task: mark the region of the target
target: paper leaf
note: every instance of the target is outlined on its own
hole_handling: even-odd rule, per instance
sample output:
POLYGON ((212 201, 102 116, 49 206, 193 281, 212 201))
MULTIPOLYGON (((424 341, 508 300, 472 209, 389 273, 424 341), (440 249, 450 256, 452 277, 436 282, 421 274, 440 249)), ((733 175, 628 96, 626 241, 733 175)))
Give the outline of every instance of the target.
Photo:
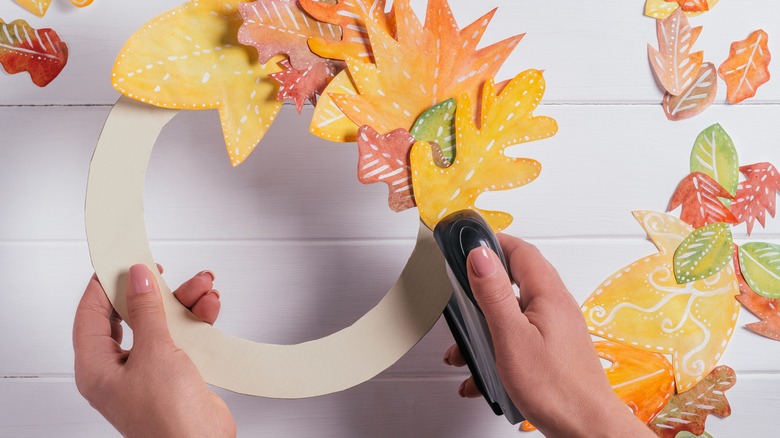
POLYGON ((333 92, 336 90, 343 95, 356 95, 357 93, 347 71, 342 71, 333 79, 322 93, 317 103, 310 127, 310 132, 316 136, 329 140, 339 142, 352 142, 357 141, 357 132, 359 127, 342 112, 332 98, 328 91, 333 92))
POLYGON ((771 299, 780 299, 780 245, 760 242, 750 242, 739 247, 739 255, 740 269, 743 276, 752 290, 756 293, 764 297, 771 299))
POLYGON ((679 4, 681 10, 688 12, 701 12, 709 10, 709 5, 707 0, 665 0, 667 1, 671 1, 679 4))
POLYGON ((536 160, 525 158, 513 158, 505 155, 505 148, 513 145, 551 137, 557 133, 557 123, 551 118, 532 115, 544 94, 545 82, 541 72, 537 70, 528 70, 516 76, 498 95, 492 80, 487 82, 482 93, 481 124, 477 127, 469 95, 464 93, 457 101, 456 128, 458 149, 454 163, 444 170, 435 164, 429 143, 419 141, 412 147, 411 160, 414 190, 421 219, 432 229, 446 214, 467 208, 479 211, 494 230, 499 231, 505 229, 513 221, 509 213, 483 210, 474 207, 478 198, 483 192, 507 190, 527 184, 537 178, 542 167, 536 160))
POLYGON ((729 57, 720 66, 718 71, 721 78, 727 83, 727 98, 728 102, 735 104, 754 96, 758 88, 771 79, 768 67, 771 57, 768 47, 768 35, 762 30, 756 30, 747 39, 731 43, 729 57))
POLYGON ((733 333, 740 307, 734 296, 739 293, 734 267, 729 265, 710 278, 681 285, 674 279, 673 256, 678 246, 693 231, 691 227, 671 215, 647 211, 638 211, 633 213, 660 251, 644 257, 621 269, 603 282, 582 306, 588 329, 593 334, 609 340, 658 354, 671 354, 677 391, 684 392, 701 380, 714 368, 724 352, 733 333))
MULTIPOLYGON (((397 39, 371 21, 367 24, 376 64, 369 64, 349 59, 347 67, 357 93, 342 93, 337 84, 332 84, 326 89, 339 109, 357 125, 370 125, 382 134, 398 128, 410 129, 419 116, 430 107, 446 99, 467 94, 474 105, 478 102, 478 92, 485 81, 493 77, 522 36, 516 36, 480 49, 477 46, 493 14, 489 13, 460 31, 446 0, 433 0, 428 3, 425 25, 423 27, 409 5, 409 0, 400 0, 394 3, 393 14, 398 23, 405 23, 397 29, 397 39)), ((315 121, 323 119, 315 111, 315 121)), ((332 109, 321 101, 324 109, 332 109)))
POLYGON ((93 2, 93 0, 70 0, 71 4, 72 4, 77 7, 82 8, 91 5, 93 2))
MULTIPOLYGON (((240 3, 239 8, 243 23, 238 32, 238 41, 245 45, 252 46, 257 49, 259 56, 259 62, 263 63, 267 62, 276 55, 284 54, 288 56, 293 68, 300 70, 307 69, 322 61, 321 57, 311 52, 307 44, 308 38, 317 37, 332 41, 339 41, 341 37, 341 29, 336 25, 319 21, 313 18, 300 8, 296 0, 257 0, 252 2, 240 3)), ((326 0, 331 4, 335 4, 335 0, 326 0)))
POLYGON ((398 129, 382 136, 369 126, 362 126, 358 134, 358 148, 359 152, 358 171, 358 178, 361 183, 366 184, 382 182, 388 185, 389 193, 388 202, 391 209, 398 212, 414 207, 415 203, 412 189, 411 170, 409 164, 409 151, 415 139, 405 129, 398 129))
POLYGON ((765 162, 741 167, 740 171, 746 176, 746 180, 740 183, 733 204, 731 208, 739 223, 746 223, 748 236, 752 231, 753 225, 757 219, 763 228, 765 224, 765 214, 768 210, 771 217, 775 217, 777 195, 780 194, 780 176, 776 168, 770 163, 765 162))
POLYGON ((650 422, 649 427, 661 438, 673 438, 681 431, 687 431, 699 436, 705 432, 705 423, 708 416, 713 415, 722 418, 728 417, 731 413, 731 408, 724 392, 733 387, 736 382, 736 375, 732 369, 723 365, 713 369, 708 376, 689 391, 675 395, 658 415, 650 422))
POLYGON ((56 78, 64 68, 68 59, 68 49, 65 43, 61 41, 57 33, 53 30, 48 28, 36 30, 23 20, 16 20, 6 24, 0 18, 0 63, 7 73, 14 74, 26 71, 37 86, 44 87, 56 78))
MULTIPOLYGON (((736 297, 743 307, 761 320, 758 322, 747 324, 746 328, 758 334, 774 340, 780 341, 780 299, 770 299, 759 295, 754 292, 747 283, 742 275, 738 262, 735 263, 740 290, 740 295, 736 297)), ((735 259, 738 260, 738 255, 735 254, 735 259)))
POLYGON ((238 7, 239 0, 202 0, 187 3, 150 21, 132 36, 121 51, 113 70, 113 86, 128 97, 160 107, 183 109, 218 109, 230 162, 236 167, 246 159, 271 125, 282 105, 276 98, 278 85, 269 75, 283 70, 278 64, 284 57, 274 58, 266 64, 257 63, 255 49, 241 45, 237 42, 237 30, 241 23, 238 7))
POLYGON ((336 70, 331 61, 320 61, 307 68, 300 70, 293 68, 288 60, 284 60, 280 64, 284 69, 283 71, 269 75, 280 84, 279 90, 277 96, 277 100, 291 100, 295 102, 296 110, 300 113, 307 99, 312 105, 316 105, 317 96, 320 95, 332 78, 335 76, 336 70))
MULTIPOLYGON (((676 1, 656 0, 646 0, 645 13, 646 16, 658 19, 665 19, 681 6, 676 1)), ((686 11, 685 14, 689 17, 694 17, 702 14, 706 11, 686 11)), ((712 9, 720 0, 707 0, 708 9, 712 9)))
POLYGON ((51 0, 15 0, 17 4, 18 4, 28 11, 39 17, 43 17, 46 13, 51 4, 51 0))
POLYGON ((672 211, 679 206, 683 206, 680 216, 682 220, 697 228, 717 222, 722 222, 736 224, 737 220, 729 209, 718 199, 719 197, 732 199, 731 194, 708 175, 700 172, 693 172, 680 182, 670 201, 668 211, 672 211))
POLYGON ((699 73, 693 84, 683 91, 678 97, 666 92, 664 96, 662 104, 667 119, 673 121, 677 121, 693 117, 701 113, 709 107, 714 101, 717 94, 717 76, 714 64, 710 63, 703 63, 700 68, 699 73))
POLYGON ((674 379, 672 365, 663 354, 651 353, 639 349, 608 341, 594 342, 597 356, 612 363, 605 371, 610 384, 617 395, 632 411, 636 417, 644 423, 648 422, 659 412, 674 393, 674 379))
POLYGON ((678 284, 685 284, 693 281, 702 280, 710 277, 723 269, 732 259, 733 240, 730 225, 723 223, 714 223, 695 230, 682 242, 675 252, 674 259, 674 271, 678 284))
POLYGON ((655 49, 652 45, 648 45, 648 54, 654 73, 666 91, 674 96, 678 96, 694 83, 699 73, 703 57, 703 52, 690 53, 692 48, 701 32, 703 27, 691 28, 687 18, 681 10, 676 10, 668 18, 657 21, 656 26, 659 49, 655 49))
POLYGON ((681 431, 674 437, 677 438, 713 438, 709 433, 705 432, 699 435, 694 434, 687 431, 681 431))
POLYGON ((444 159, 449 163, 453 162, 456 155, 455 134, 455 116, 457 105, 455 99, 451 98, 440 103, 423 112, 412 127, 410 132, 417 141, 425 141, 438 144, 444 159))
MULTIPOLYGON (((736 195, 739 179, 739 167, 737 151, 731 138, 718 123, 703 130, 698 136, 693 147, 690 159, 690 172, 701 172, 713 178, 718 184, 732 195, 736 195)), ((721 200, 725 206, 729 206, 731 201, 728 197, 721 200)))

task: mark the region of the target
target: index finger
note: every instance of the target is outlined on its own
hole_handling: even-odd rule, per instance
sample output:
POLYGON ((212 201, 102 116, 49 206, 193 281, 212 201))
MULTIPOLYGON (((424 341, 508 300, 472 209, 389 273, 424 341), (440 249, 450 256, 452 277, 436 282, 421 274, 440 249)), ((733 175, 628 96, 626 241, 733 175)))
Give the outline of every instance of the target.
POLYGON ((89 282, 77 308, 73 329, 73 343, 76 362, 85 361, 89 362, 98 356, 121 353, 121 347, 112 336, 111 316, 113 308, 97 278, 94 274, 89 282))

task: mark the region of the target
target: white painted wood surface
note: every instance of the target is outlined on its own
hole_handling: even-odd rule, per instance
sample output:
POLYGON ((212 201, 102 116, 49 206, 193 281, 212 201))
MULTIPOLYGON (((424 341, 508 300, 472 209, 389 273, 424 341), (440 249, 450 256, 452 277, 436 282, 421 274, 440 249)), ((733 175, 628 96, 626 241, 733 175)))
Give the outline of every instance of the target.
MULTIPOLYGON (((397 276, 413 244, 417 218, 414 210, 397 215, 386 208, 383 186, 363 186, 356 181, 356 146, 323 142, 307 133, 311 107, 300 117, 288 105, 254 155, 237 170, 229 167, 214 111, 179 114, 160 138, 148 173, 147 220, 154 250, 173 286, 204 267, 215 270, 224 308, 218 324, 225 332, 260 341, 297 342, 327 334, 350 324, 372 306, 397 276)), ((630 214, 631 209, 664 209, 676 184, 686 175, 690 148, 699 130, 719 121, 734 138, 743 163, 770 161, 780 165, 780 142, 773 133, 780 118, 780 87, 775 79, 759 90, 757 98, 737 107, 719 104, 695 119, 678 123, 667 122, 657 104, 661 95, 653 81, 646 57, 646 44, 654 41, 654 21, 642 16, 643 0, 594 2, 507 0, 471 3, 452 0, 454 11, 462 25, 496 5, 500 9, 486 38, 489 43, 521 31, 528 34, 502 71, 503 77, 529 67, 544 68, 549 92, 538 113, 556 117, 561 131, 555 138, 515 148, 511 152, 539 159, 545 166, 541 177, 531 185, 512 192, 485 196, 483 206, 508 205, 517 220, 509 231, 532 240, 553 261, 580 303, 611 272, 654 250, 630 214)), ((46 89, 37 89, 25 75, 0 75, 0 295, 0 436, 23 437, 53 436, 82 437, 113 435, 110 426, 80 398, 73 385, 70 334, 73 312, 91 270, 83 230, 83 198, 89 160, 110 104, 118 97, 108 82, 112 61, 125 39, 147 19, 178 4, 179 0, 116 2, 101 0, 81 11, 56 1, 44 20, 31 16, 9 0, 0 4, 1 19, 25 18, 36 27, 53 26, 70 46, 71 59, 63 74, 46 89)), ((455 393, 463 374, 442 365, 441 356, 452 340, 442 321, 412 352, 375 380, 340 394, 301 401, 266 400, 223 393, 235 415, 242 435, 354 437, 516 436, 515 429, 491 414, 481 401, 462 401, 455 393)), ((780 345, 739 328, 721 362, 738 370, 738 384, 728 394, 734 413, 725 421, 710 419, 708 430, 715 436, 773 436, 780 402, 780 345)), ((770 49, 780 52, 773 38, 780 35, 780 4, 769 0, 723 0, 713 11, 692 21, 705 26, 699 44, 707 60, 720 64, 727 55, 729 44, 762 27, 770 34, 770 49)), ((780 219, 755 234, 756 239, 780 241, 780 219)), ((756 319, 743 311, 739 327, 756 319)), ((422 12, 425 1, 415 0, 415 7, 422 12)), ((770 71, 780 77, 777 60, 770 71)))

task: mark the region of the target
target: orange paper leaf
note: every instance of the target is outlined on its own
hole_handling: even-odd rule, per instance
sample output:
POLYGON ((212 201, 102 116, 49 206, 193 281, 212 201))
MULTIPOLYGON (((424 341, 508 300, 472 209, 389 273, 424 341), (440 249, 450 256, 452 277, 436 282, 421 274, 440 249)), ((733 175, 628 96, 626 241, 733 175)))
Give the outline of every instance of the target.
POLYGON ((648 44, 648 54, 654 73, 666 91, 675 96, 682 94, 685 90, 693 84, 699 73, 703 57, 703 52, 690 53, 692 48, 701 32, 703 27, 691 28, 687 18, 681 9, 677 9, 668 18, 657 21, 657 34, 659 50, 648 44))
POLYGON ((769 212, 771 217, 775 217, 776 207, 776 199, 780 191, 780 175, 775 167, 771 163, 764 162, 740 167, 740 171, 745 175, 747 180, 740 182, 733 204, 731 208, 739 223, 746 223, 748 236, 752 231, 753 225, 757 219, 763 228, 765 224, 765 213, 769 212))
POLYGON ((391 209, 398 212, 414 207, 415 203, 412 188, 411 170, 409 164, 409 153, 415 138, 404 129, 395 130, 385 135, 381 135, 369 126, 362 126, 358 134, 358 148, 359 152, 358 173, 359 181, 364 184, 383 182, 388 185, 389 193, 388 202, 391 209))
POLYGON ((279 82, 280 86, 277 96, 278 100, 291 100, 295 102, 296 108, 299 114, 307 100, 314 105, 316 105, 317 96, 320 95, 330 81, 335 75, 336 69, 333 65, 333 61, 320 61, 307 68, 300 70, 293 68, 288 60, 284 60, 280 64, 285 70, 281 72, 270 74, 270 77, 279 82))
POLYGON ((736 298, 742 305, 746 309, 762 321, 747 324, 746 328, 758 334, 774 340, 780 341, 780 299, 772 299, 761 296, 755 293, 750 287, 742 275, 740 270, 737 245, 735 245, 734 264, 736 270, 739 283, 740 294, 736 298))
POLYGON ((92 4, 93 0, 70 0, 71 4, 72 4, 77 7, 82 8, 88 6, 92 4))
POLYGON ((700 68, 699 74, 694 82, 677 97, 667 92, 665 93, 662 104, 666 116, 669 120, 676 121, 686 119, 698 115, 710 106, 713 102, 717 93, 717 77, 714 64, 710 63, 703 63, 700 68))
MULTIPOLYGON (((664 0, 646 0, 645 15, 653 18, 660 19, 666 18, 676 10, 681 9, 680 5, 677 0, 672 0, 668 1, 664 0)), ((712 9, 720 0, 707 0, 707 10, 697 11, 685 11, 685 16, 692 17, 700 15, 712 9)))
POLYGON ((678 3, 683 11, 692 12, 700 12, 709 10, 709 5, 707 0, 666 0, 673 3, 678 3))
POLYGON ((57 33, 50 28, 35 30, 25 20, 16 20, 7 24, 0 19, 0 65, 10 74, 25 72, 29 73, 33 82, 40 87, 46 86, 57 77, 67 64, 68 56, 68 49, 65 43, 61 41, 57 33))
POLYGON ((719 68, 719 75, 727 84, 727 98, 728 102, 735 104, 754 96, 760 86, 769 81, 770 77, 768 66, 771 60, 771 55, 768 48, 768 35, 762 30, 755 31, 745 40, 733 42, 730 48, 730 55, 719 68))
POLYGON ((734 215, 718 198, 734 199, 732 195, 717 182, 708 175, 700 172, 693 172, 683 179, 675 191, 669 204, 668 212, 682 205, 681 219, 696 228, 700 228, 713 223, 722 222, 734 224, 738 222, 734 215))

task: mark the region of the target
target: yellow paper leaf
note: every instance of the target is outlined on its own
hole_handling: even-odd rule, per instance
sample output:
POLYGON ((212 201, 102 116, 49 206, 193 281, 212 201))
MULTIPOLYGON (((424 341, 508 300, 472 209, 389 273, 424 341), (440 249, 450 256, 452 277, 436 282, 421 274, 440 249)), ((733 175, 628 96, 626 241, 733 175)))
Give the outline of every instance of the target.
POLYGON ((590 332, 595 335, 651 352, 671 354, 678 393, 689 389, 715 368, 733 333, 740 307, 734 296, 740 293, 733 265, 706 279, 678 285, 673 270, 673 257, 678 246, 693 230, 690 226, 671 215, 647 211, 636 211, 634 215, 660 251, 636 261, 610 277, 584 302, 582 309, 590 332))
POLYGON ((357 141, 357 132, 359 127, 342 112, 331 97, 329 91, 336 92, 342 95, 355 95, 357 92, 347 71, 342 71, 331 81, 318 100, 310 127, 310 132, 315 135, 322 138, 337 142, 353 142, 357 141))
POLYGON ((28 11, 39 17, 43 17, 46 13, 51 3, 51 0, 15 0, 17 4, 18 4, 28 11))
MULTIPOLYGON (((646 0, 645 13, 646 16, 658 19, 665 19, 681 6, 677 2, 662 0, 646 0)), ((702 14, 708 11, 685 11, 685 14, 689 17, 694 17, 702 14)), ((710 10, 720 1, 718 0, 707 0, 708 5, 710 10)))
POLYGON ((132 36, 121 51, 113 70, 113 86, 128 97, 160 107, 197 110, 215 108, 219 110, 225 142, 231 163, 236 166, 246 159, 271 125, 282 104, 276 98, 278 85, 269 75, 283 70, 278 64, 284 57, 275 57, 265 64, 258 63, 256 49, 238 44, 237 32, 242 23, 238 8, 239 0, 193 0, 150 21, 132 36))
POLYGON ((514 78, 501 92, 497 93, 492 79, 486 83, 482 92, 482 101, 479 127, 475 119, 470 96, 464 92, 457 100, 456 129, 458 151, 451 166, 443 169, 436 165, 430 143, 418 141, 412 148, 410 161, 412 166, 413 188, 421 219, 432 229, 440 219, 453 212, 467 208, 479 211, 495 231, 504 230, 512 221, 512 216, 504 212, 482 210, 475 207, 476 200, 483 192, 507 190, 521 186, 535 180, 541 170, 541 165, 536 160, 525 158, 512 158, 505 155, 504 150, 509 146, 551 137, 557 133, 557 123, 549 117, 533 116, 533 111, 539 104, 545 90, 545 82, 541 72, 537 70, 527 70, 514 78))

